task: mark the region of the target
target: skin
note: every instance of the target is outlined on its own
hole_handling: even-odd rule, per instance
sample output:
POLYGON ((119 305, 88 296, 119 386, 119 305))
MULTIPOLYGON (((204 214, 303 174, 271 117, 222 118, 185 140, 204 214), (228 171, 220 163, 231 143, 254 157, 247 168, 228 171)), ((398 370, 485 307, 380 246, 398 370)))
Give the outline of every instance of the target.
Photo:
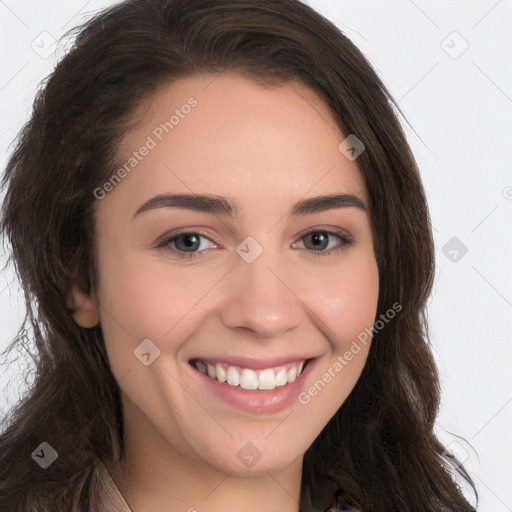
MULTIPOLYGON (((327 106, 311 89, 292 81, 268 89, 241 75, 235 73, 187 77, 164 87, 138 109, 134 128, 125 135, 118 155, 123 163, 142 145, 157 126, 192 96, 199 102, 98 205, 96 223, 100 286, 87 295, 76 286, 72 298, 81 306, 73 318, 85 328, 101 323, 112 371, 121 388, 125 431, 125 459, 112 469, 119 488, 135 512, 222 511, 298 510, 303 454, 350 393, 360 375, 368 354, 368 343, 307 405, 295 400, 290 408, 274 414, 249 414, 231 406, 204 389, 192 375, 188 359, 199 354, 233 354, 257 357, 301 352, 317 359, 302 389, 309 389, 348 349, 359 333, 373 325, 377 307, 379 278, 368 211, 353 207, 341 207, 303 216, 287 215, 289 208, 300 199, 337 193, 354 194, 367 203, 366 190, 356 162, 348 160, 337 148, 343 138, 327 106), (177 208, 156 208, 133 216, 142 203, 161 193, 207 193, 234 199, 242 210, 239 218, 177 208), (155 248, 160 236, 177 231, 198 231, 203 237, 198 258, 180 258, 177 247, 155 248), (315 254, 315 247, 306 233, 336 231, 351 235, 354 243, 333 254, 315 254), (254 238, 264 250, 254 262, 248 264, 235 250, 248 235, 254 238), (134 356, 134 350, 146 338, 159 347, 160 355, 147 367, 134 356), (261 453, 260 461, 247 468, 236 453, 251 441, 261 453)), ((319 248, 325 252, 344 244, 333 235, 319 248)))

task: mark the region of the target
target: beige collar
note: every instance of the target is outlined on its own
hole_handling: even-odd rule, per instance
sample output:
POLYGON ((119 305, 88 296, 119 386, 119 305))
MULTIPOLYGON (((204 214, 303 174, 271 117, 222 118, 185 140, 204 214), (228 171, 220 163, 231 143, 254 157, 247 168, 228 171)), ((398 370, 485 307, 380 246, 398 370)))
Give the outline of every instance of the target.
POLYGON ((115 483, 109 470, 103 463, 100 463, 98 468, 103 486, 102 493, 104 501, 104 512, 134 512, 132 510, 122 495, 119 489, 115 483))

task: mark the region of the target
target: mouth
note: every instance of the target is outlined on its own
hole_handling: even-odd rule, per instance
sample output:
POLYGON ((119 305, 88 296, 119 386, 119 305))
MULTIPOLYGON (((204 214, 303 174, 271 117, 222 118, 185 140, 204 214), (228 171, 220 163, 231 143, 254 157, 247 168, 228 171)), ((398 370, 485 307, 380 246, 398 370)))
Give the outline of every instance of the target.
POLYGON ((286 363, 278 366, 272 366, 257 369, 245 367, 218 360, 194 359, 190 360, 189 364, 199 372, 208 378, 231 387, 249 391, 270 391, 284 387, 295 382, 312 360, 311 358, 286 363))

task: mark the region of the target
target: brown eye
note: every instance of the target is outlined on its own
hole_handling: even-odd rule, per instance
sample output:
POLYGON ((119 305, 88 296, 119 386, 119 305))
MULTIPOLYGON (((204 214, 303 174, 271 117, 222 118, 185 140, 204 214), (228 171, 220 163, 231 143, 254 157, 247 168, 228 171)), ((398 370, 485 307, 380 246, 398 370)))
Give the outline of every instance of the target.
POLYGON ((190 251, 196 251, 199 247, 201 242, 200 239, 201 237, 195 234, 191 233, 189 234, 180 235, 174 238, 174 244, 177 249, 189 252, 190 251))
POLYGON ((309 240, 313 246, 307 247, 309 244, 305 243, 306 247, 314 250, 324 250, 328 246, 329 240, 329 235, 325 233, 321 232, 315 232, 305 235, 304 240, 309 240))
POLYGON ((196 232, 183 232, 176 234, 168 235, 164 237, 158 242, 156 247, 159 249, 167 249, 180 257, 187 258, 192 258, 201 255, 206 250, 212 247, 218 247, 211 239, 206 236, 196 232))
POLYGON ((306 249, 308 249, 315 255, 329 255, 337 253, 347 248, 354 243, 351 237, 341 232, 334 232, 322 230, 315 230, 303 235, 301 238, 306 249), (325 250, 329 247, 329 250, 325 250))

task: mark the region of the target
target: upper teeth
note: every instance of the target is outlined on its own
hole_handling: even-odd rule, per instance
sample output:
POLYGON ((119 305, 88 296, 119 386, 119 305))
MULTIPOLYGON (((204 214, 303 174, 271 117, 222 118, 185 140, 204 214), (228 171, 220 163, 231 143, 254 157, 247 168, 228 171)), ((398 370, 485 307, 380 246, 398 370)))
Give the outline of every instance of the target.
POLYGON ((226 383, 232 386, 238 386, 246 390, 272 390, 276 388, 293 382, 301 374, 305 361, 290 363, 280 367, 257 370, 230 365, 221 362, 213 364, 199 360, 193 363, 195 367, 204 374, 220 382, 226 383))

